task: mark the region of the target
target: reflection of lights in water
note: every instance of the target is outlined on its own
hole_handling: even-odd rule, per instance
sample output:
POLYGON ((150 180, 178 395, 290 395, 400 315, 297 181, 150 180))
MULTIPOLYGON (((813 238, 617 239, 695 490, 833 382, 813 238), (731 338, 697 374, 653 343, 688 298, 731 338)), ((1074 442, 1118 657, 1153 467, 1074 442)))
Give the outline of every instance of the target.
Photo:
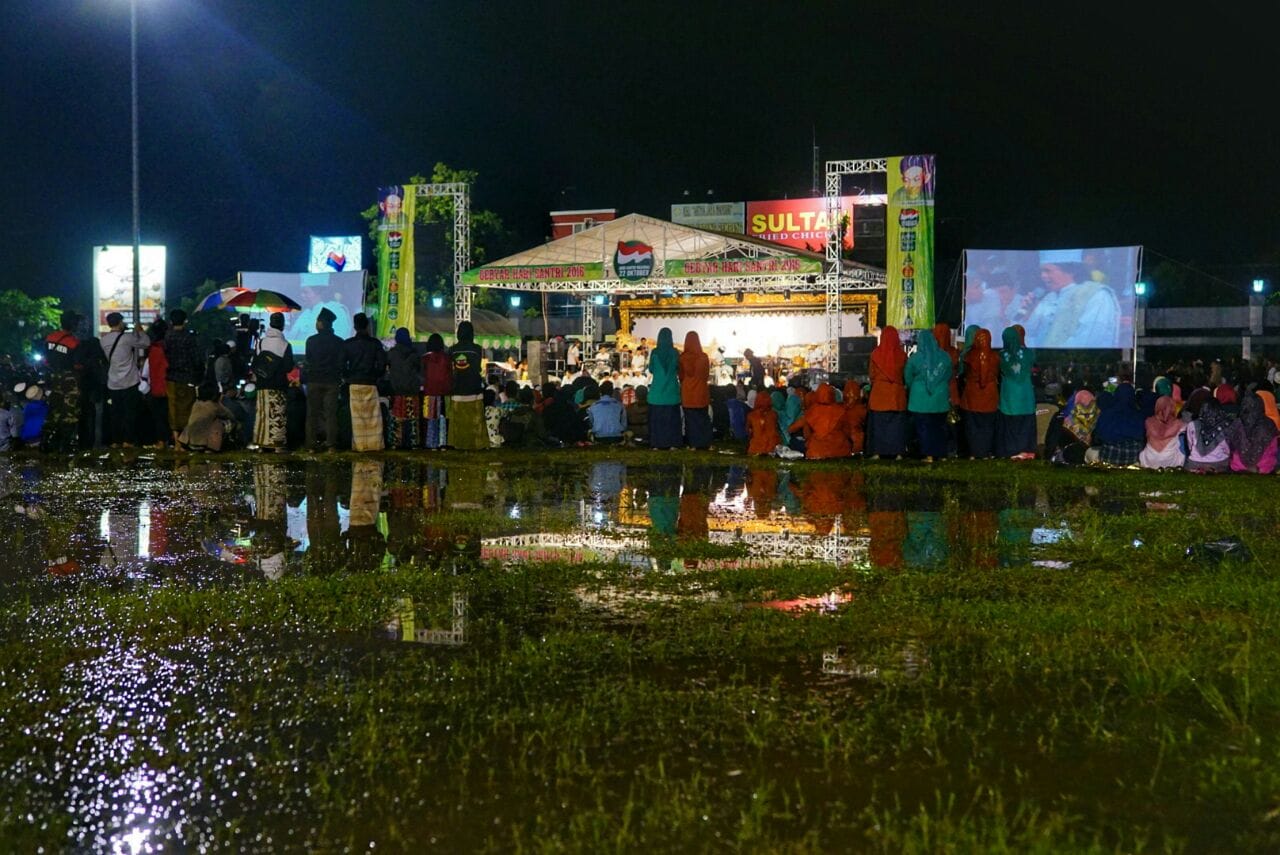
POLYGON ((152 847, 146 845, 150 833, 150 829, 137 829, 112 841, 112 853, 128 853, 128 855, 137 855, 145 851, 152 851, 152 847))
POLYGON ((603 511, 599 510, 595 510, 592 514, 592 518, 594 522, 598 525, 604 523, 605 519, 605 515, 603 511))
POLYGON ((137 555, 142 558, 149 557, 150 553, 151 507, 149 502, 145 500, 139 504, 138 513, 138 542, 137 555))
POLYGON ((110 514, 108 510, 102 510, 99 523, 99 533, 102 538, 109 543, 111 538, 110 523, 110 514))
POLYGON ((509 511, 509 518, 515 520, 521 518, 521 509, 518 503, 512 506, 509 511))
POLYGON ((1038 545, 1055 544, 1070 538, 1071 533, 1068 527, 1036 527, 1031 532, 1030 541, 1032 545, 1038 545))

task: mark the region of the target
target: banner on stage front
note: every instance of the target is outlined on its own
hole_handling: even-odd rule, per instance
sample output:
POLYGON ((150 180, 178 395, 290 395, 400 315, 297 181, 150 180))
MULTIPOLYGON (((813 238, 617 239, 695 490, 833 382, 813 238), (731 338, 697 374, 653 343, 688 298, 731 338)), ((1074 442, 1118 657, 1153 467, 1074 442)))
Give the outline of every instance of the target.
POLYGON ((726 277, 731 276, 773 276, 822 274, 822 262, 817 259, 794 257, 762 257, 754 259, 669 260, 664 264, 666 278, 726 277))
POLYGON ((377 229, 378 261, 379 309, 377 323, 377 337, 384 339, 392 338, 398 327, 407 327, 412 335, 415 331, 413 230, 416 210, 416 185, 393 185, 379 189, 379 219, 377 229))
POLYGON ((887 158, 887 178, 888 206, 886 214, 887 262, 886 324, 902 329, 929 329, 934 323, 934 155, 913 155, 887 158))
POLYGON ((604 278, 604 264, 600 262, 587 262, 543 265, 485 266, 466 271, 463 275, 462 282, 466 285, 482 285, 523 284, 596 281, 604 278))

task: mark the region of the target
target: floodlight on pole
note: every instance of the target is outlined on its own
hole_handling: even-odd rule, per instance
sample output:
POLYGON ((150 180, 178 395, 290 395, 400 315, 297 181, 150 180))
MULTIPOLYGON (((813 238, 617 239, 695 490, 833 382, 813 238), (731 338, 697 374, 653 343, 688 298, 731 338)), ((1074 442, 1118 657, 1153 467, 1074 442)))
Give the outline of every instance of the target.
POLYGON ((1256 294, 1260 294, 1264 292, 1265 288, 1265 279, 1257 278, 1252 281, 1252 291, 1256 294))
POLYGON ((1148 289, 1148 284, 1143 281, 1138 281, 1134 287, 1134 291, 1137 296, 1146 296, 1148 289))
POLYGON ((431 304, 433 308, 438 309, 442 308, 444 304, 444 300, 442 296, 431 296, 431 304))
POLYGON ((510 305, 514 308, 519 308, 521 305, 522 299, 521 295, 516 294, 510 296, 510 305))

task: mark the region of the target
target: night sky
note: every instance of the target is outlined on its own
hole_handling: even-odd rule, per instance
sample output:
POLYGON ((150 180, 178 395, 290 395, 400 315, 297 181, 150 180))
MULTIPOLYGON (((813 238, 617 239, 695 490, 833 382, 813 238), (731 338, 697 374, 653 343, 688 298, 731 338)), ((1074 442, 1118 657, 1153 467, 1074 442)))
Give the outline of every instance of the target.
MULTIPOLYGON (((440 161, 480 171, 475 204, 498 211, 526 245, 545 239, 547 210, 559 207, 611 207, 665 217, 684 191, 725 201, 808 195, 813 129, 825 159, 936 152, 940 265, 954 260, 963 246, 1031 248, 1141 243, 1166 256, 1202 264, 1276 260, 1279 244, 1275 204, 1280 193, 1273 37, 1259 19, 1210 7, 1184 17, 1169 5, 1160 21, 1109 10, 1053 16, 1037 10, 916 12, 903 3, 537 4, 140 0, 143 242, 168 245, 170 300, 208 277, 228 278, 237 270, 302 270, 308 235, 364 232, 358 212, 372 203, 377 185, 402 181, 440 161)), ((5 286, 56 294, 88 309, 93 245, 130 241, 128 6, 126 0, 8 0, 4 40, 0 146, 9 262, 5 286)))

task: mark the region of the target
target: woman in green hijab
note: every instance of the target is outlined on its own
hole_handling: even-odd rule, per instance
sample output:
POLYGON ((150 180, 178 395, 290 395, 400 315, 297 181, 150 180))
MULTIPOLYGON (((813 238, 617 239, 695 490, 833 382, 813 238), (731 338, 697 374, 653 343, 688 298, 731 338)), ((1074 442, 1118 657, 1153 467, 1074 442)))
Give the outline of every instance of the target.
POLYGON ((914 420, 920 455, 929 462, 938 457, 945 457, 947 450, 946 416, 950 408, 949 386, 952 375, 952 363, 949 355, 940 348, 934 336, 926 331, 917 336, 917 349, 907 361, 904 373, 904 382, 908 389, 908 409, 914 420))
POLYGON ((1038 444, 1036 433, 1035 400, 1032 380, 1035 352, 1024 345, 1022 327, 1015 325, 1005 329, 1002 334, 1002 348, 1000 358, 999 415, 999 433, 997 439, 997 456, 1022 460, 1035 458, 1038 444))
POLYGON ((681 413, 681 392, 678 374, 678 353, 674 347, 672 330, 665 327, 659 331, 657 343, 649 357, 649 368, 652 378, 648 392, 650 447, 657 449, 680 448, 683 444, 683 427, 681 413))

